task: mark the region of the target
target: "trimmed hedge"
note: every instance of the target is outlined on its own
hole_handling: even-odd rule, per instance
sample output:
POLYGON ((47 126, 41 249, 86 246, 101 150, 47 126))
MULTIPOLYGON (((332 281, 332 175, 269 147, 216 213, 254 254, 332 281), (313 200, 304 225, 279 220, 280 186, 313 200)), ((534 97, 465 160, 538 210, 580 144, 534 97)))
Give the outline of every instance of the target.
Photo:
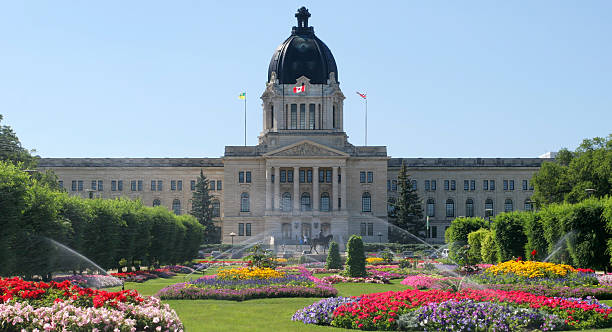
POLYGON ((325 269, 341 269, 342 267, 342 261, 339 252, 339 248, 338 244, 334 241, 331 241, 329 248, 328 255, 326 259, 325 269))
POLYGON ((362 238, 356 235, 351 235, 348 242, 347 247, 347 258, 345 270, 345 275, 352 277, 366 277, 366 270, 365 265, 366 265, 364 248, 362 238))

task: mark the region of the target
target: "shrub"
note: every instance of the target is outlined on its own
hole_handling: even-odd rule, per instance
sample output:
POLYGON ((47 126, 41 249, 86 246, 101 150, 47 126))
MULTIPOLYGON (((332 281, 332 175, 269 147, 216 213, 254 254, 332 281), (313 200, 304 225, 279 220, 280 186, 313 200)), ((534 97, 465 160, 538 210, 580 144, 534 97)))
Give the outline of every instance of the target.
POLYGON ((339 248, 338 244, 334 241, 331 241, 325 266, 326 269, 341 269, 342 267, 342 263, 341 258, 339 252, 339 248))
POLYGON ((451 222, 451 226, 446 230, 445 239, 449 249, 449 258, 455 261, 458 259, 457 253, 459 249, 468 244, 468 234, 474 231, 476 231, 482 228, 488 229, 488 223, 482 218, 456 218, 451 222))
POLYGON ((547 249, 548 245, 544 236, 544 226, 539 214, 531 212, 525 212, 524 227, 527 239, 527 242, 525 246, 525 255, 526 259, 543 261, 546 257, 547 249), (534 249, 536 254, 532 255, 534 249))
POLYGON ((482 228, 478 230, 468 234, 468 243, 469 247, 468 254, 469 260, 471 264, 474 264, 482 262, 481 247, 482 241, 489 232, 488 230, 482 228))
POLYGON ((484 263, 493 264, 497 263, 497 247, 495 243, 495 239, 492 232, 488 231, 484 236, 481 241, 481 257, 484 263))
POLYGON ((528 242, 525 234, 523 212, 510 212, 508 213, 502 213, 495 217, 493 225, 493 232, 497 249, 497 257, 499 261, 504 261, 519 257, 523 257, 525 245, 528 242))
POLYGON ((352 235, 349 239, 347 246, 347 252, 348 252, 346 265, 345 274, 351 277, 366 277, 365 260, 365 256, 362 238, 356 235, 352 235))
POLYGON ((579 267, 598 269, 604 269, 609 264, 610 256, 606 249, 606 245, 610 237, 608 232, 604 231, 606 224, 602 216, 604 209, 604 201, 594 198, 580 202, 572 206, 570 213, 563 220, 563 230, 573 234, 567 241, 568 251, 574 266, 579 267))

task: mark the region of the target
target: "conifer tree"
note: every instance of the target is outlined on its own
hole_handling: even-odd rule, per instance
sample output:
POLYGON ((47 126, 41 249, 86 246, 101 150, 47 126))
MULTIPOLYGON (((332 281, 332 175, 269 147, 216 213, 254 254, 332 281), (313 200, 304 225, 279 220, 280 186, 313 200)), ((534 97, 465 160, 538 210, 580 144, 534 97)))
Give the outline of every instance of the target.
POLYGON ((197 180, 195 190, 193 194, 191 215, 192 215, 198 220, 201 225, 205 226, 204 237, 204 243, 218 243, 220 239, 219 228, 213 223, 213 213, 212 198, 209 191, 209 181, 201 170, 199 178, 197 180))
MULTIPOLYGON (((426 233, 426 223, 423 217, 423 209, 421 200, 418 195, 417 190, 413 187, 404 162, 398 175, 398 195, 394 205, 394 211, 392 223, 401 229, 406 231, 415 236, 424 237, 426 233)), ((390 233, 401 239, 410 240, 411 236, 407 234, 398 234, 401 233, 406 233, 394 228, 390 233)))

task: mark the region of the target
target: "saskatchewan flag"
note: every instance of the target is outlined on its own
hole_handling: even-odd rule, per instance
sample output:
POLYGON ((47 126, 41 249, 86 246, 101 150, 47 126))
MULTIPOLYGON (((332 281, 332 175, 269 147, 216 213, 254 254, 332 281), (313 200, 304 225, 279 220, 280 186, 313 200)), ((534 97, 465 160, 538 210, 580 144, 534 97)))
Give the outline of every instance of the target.
POLYGON ((240 92, 239 99, 246 99, 246 92, 242 92, 241 94, 240 92))

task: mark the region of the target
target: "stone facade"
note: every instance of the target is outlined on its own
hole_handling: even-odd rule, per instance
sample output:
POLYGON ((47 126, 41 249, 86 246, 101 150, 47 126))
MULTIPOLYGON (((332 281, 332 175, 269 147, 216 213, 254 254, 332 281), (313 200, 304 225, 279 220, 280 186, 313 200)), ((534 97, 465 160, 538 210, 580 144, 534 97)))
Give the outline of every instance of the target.
POLYGON ((508 209, 511 200, 513 210, 523 210, 532 193, 529 184, 523 190, 523 181, 528 181, 544 159, 534 158, 478 158, 472 159, 418 158, 412 159, 388 158, 386 146, 356 146, 349 143, 343 124, 343 102, 345 98, 338 82, 335 61, 329 50, 314 34, 314 30, 307 23, 308 11, 303 9, 290 37, 275 51, 268 74, 269 79, 261 97, 263 104, 263 129, 256 146, 226 146, 223 158, 42 158, 39 168, 54 170, 68 193, 85 197, 141 199, 145 205, 159 204, 181 214, 191 211, 192 184, 201 170, 215 185, 211 192, 219 206, 218 221, 222 228, 223 243, 248 243, 261 242, 272 245, 300 243, 303 239, 332 234, 342 247, 351 234, 359 234, 368 242, 388 241, 388 201, 396 195, 397 174, 402 163, 406 164, 424 205, 424 210, 430 214, 429 242, 443 242, 444 230, 454 217, 465 215, 484 216, 488 207, 493 215, 508 209), (278 79, 276 70, 282 71, 282 79, 278 79), (492 179, 496 185, 493 191, 490 186, 492 179), (469 199, 473 208, 466 207, 469 199), (316 77, 316 85, 309 77, 316 77), (509 181, 514 181, 512 191, 509 181), (491 204, 484 206, 489 198, 491 204))

